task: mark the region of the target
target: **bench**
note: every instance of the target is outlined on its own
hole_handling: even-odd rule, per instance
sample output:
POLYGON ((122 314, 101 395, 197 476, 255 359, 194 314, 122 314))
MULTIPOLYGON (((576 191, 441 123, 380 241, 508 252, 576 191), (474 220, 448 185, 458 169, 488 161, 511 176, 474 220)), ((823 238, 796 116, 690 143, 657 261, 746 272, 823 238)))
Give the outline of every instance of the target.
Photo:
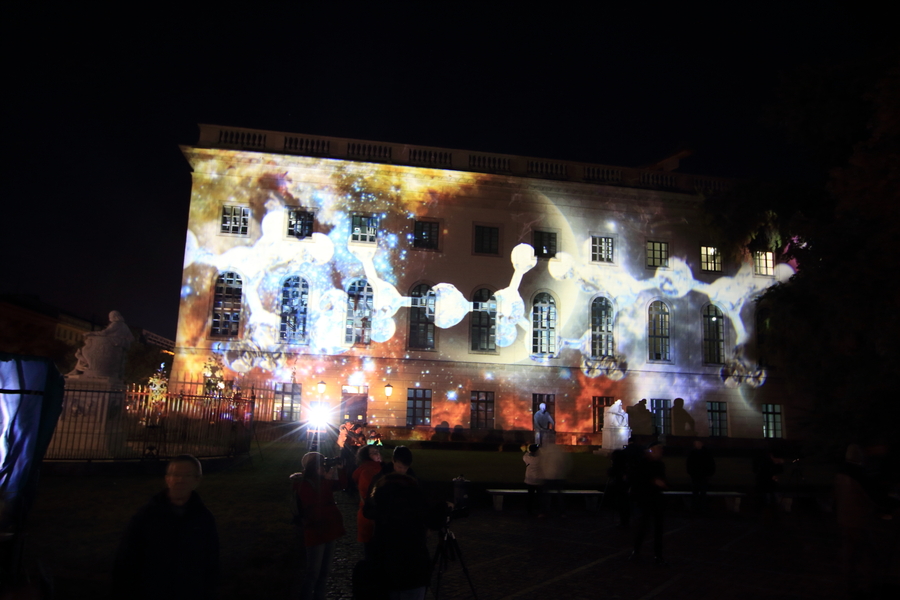
MULTIPOLYGON (((597 510, 597 501, 604 493, 597 490, 581 490, 567 489, 547 493, 559 493, 568 496, 580 496, 585 498, 586 506, 589 510, 597 510)), ((485 490, 492 496, 493 505, 495 510, 499 511, 503 509, 503 497, 509 495, 523 495, 527 494, 527 489, 510 488, 512 489, 489 489, 485 490)))

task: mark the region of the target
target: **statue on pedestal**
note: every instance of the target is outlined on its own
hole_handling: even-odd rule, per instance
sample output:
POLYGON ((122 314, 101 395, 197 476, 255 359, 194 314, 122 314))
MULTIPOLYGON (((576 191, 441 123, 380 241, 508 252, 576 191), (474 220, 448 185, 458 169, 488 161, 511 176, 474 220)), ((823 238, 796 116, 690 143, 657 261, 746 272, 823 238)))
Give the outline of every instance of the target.
POLYGON ((621 399, 618 399, 611 405, 605 408, 604 413, 604 427, 629 427, 629 419, 628 415, 623 407, 621 399))
POLYGON ((84 333, 84 346, 76 352, 77 365, 67 376, 75 377, 108 378, 118 380, 122 378, 123 372, 125 353, 133 341, 134 337, 119 311, 110 311, 109 316, 110 324, 101 331, 84 333))

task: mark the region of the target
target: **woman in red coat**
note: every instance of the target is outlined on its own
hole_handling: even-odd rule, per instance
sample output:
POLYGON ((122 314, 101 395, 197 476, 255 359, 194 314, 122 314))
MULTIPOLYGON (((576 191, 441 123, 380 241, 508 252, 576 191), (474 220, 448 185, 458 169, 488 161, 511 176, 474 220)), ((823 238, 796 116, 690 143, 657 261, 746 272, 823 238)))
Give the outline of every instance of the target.
POLYGON ((317 452, 309 452, 302 458, 303 476, 295 481, 294 488, 299 500, 306 551, 306 564, 300 597, 304 600, 323 600, 326 596, 326 584, 333 558, 336 540, 345 534, 342 517, 333 496, 332 480, 328 478, 328 472, 323 469, 324 456, 317 452))
POLYGON ((364 545, 365 558, 371 559, 371 544, 374 534, 374 522, 363 515, 363 509, 373 481, 382 471, 382 457, 377 446, 362 446, 357 453, 358 468, 353 472, 353 479, 356 483, 359 494, 359 507, 357 515, 357 540, 364 545))

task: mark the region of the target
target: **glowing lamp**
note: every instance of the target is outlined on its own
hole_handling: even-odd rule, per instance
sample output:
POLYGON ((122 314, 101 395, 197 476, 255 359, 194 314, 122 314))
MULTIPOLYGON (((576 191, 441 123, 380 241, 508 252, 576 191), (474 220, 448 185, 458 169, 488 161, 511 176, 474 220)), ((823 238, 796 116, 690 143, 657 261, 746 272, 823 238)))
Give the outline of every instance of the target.
POLYGON ((309 422, 313 429, 322 429, 328 424, 329 408, 325 405, 315 405, 310 407, 309 414, 309 422))
POLYGON ((323 394, 324 393, 326 388, 326 384, 324 381, 320 381, 317 385, 317 389, 319 394, 323 394))
POLYGON ((393 388, 391 384, 387 384, 384 389, 385 396, 387 397, 391 397, 393 392, 393 388))

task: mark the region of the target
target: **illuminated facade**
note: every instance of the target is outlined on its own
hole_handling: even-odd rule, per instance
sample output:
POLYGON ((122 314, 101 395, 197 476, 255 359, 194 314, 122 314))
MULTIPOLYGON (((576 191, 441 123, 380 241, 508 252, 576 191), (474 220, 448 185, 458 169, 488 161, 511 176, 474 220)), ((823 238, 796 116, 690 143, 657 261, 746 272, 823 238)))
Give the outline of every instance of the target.
MULTIPOLYGON (((173 379, 194 377, 213 352, 236 378, 270 382, 306 410, 312 402, 333 407, 335 424, 343 415, 423 440, 453 429, 470 439, 484 438, 492 431, 532 431, 532 407, 545 401, 554 413, 561 443, 600 443, 603 407, 620 397, 628 407, 644 398, 663 434, 758 438, 775 431, 785 436, 778 383, 757 365, 755 297, 793 271, 764 253, 730 265, 704 232, 700 193, 723 188, 726 181, 667 172, 541 160, 520 157, 203 125, 198 146, 182 148, 194 171, 173 379)), ((278 405, 257 416, 265 421, 285 415, 278 405)))

